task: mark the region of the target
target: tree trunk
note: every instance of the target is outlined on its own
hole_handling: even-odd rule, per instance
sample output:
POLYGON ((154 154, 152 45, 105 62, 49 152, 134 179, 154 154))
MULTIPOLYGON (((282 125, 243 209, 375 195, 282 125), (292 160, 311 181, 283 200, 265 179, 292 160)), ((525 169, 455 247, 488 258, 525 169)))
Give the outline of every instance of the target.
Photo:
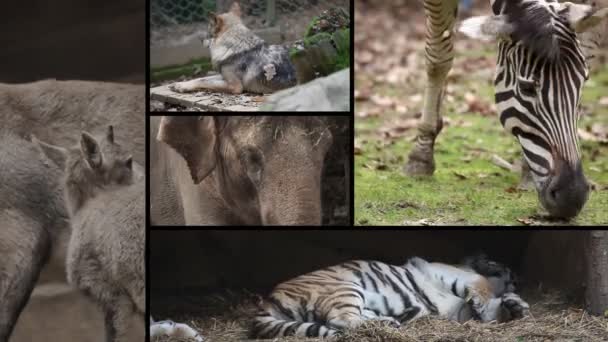
POLYGON ((608 314, 608 231, 590 231, 586 233, 585 248, 587 271, 586 281, 587 285, 585 295, 585 307, 591 314, 600 315, 604 315, 608 314))

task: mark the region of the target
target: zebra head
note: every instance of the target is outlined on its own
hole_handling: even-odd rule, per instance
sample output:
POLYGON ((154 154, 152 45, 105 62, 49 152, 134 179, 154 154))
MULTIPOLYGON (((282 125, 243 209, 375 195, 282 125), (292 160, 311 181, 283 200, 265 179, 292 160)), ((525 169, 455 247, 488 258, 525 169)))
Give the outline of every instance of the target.
POLYGON ((583 86, 588 77, 589 70, 578 34, 597 24, 602 18, 608 15, 608 9, 597 11, 593 6, 569 3, 559 3, 553 0, 492 0, 493 16, 476 17, 465 20, 460 30, 469 36, 483 40, 498 39, 498 53, 495 77, 495 98, 500 120, 504 128, 515 136, 522 147, 524 158, 530 169, 541 204, 553 217, 571 218, 578 214, 588 199, 589 185, 584 176, 577 133, 580 99, 583 86))

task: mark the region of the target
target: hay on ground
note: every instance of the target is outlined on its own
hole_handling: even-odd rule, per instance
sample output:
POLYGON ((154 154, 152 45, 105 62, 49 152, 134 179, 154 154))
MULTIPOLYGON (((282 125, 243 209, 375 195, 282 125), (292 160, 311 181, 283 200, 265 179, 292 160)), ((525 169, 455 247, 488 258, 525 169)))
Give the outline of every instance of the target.
MULTIPOLYGON (((554 292, 549 294, 538 294, 526 297, 531 306, 531 315, 523 319, 501 324, 495 323, 482 323, 475 321, 460 323, 433 317, 425 317, 403 325, 399 328, 394 328, 380 322, 367 322, 357 329, 344 332, 336 342, 428 342, 446 342, 451 341, 464 342, 499 341, 529 342, 566 341, 603 342, 608 341, 608 318, 592 316, 581 309, 573 306, 566 302, 563 295, 554 292)), ((161 301, 165 304, 156 306, 159 312, 162 307, 162 315, 158 319, 169 318, 189 324, 202 333, 207 342, 221 342, 247 341, 247 331, 249 319, 255 311, 255 304, 259 297, 248 293, 237 294, 231 293, 226 295, 200 298, 190 296, 166 298, 161 301)), ((304 339, 291 337, 271 340, 275 342, 293 342, 320 341, 317 339, 304 339)), ((186 340, 163 337, 152 342, 186 342, 186 340)), ((160 314, 153 311, 154 316, 160 314)))

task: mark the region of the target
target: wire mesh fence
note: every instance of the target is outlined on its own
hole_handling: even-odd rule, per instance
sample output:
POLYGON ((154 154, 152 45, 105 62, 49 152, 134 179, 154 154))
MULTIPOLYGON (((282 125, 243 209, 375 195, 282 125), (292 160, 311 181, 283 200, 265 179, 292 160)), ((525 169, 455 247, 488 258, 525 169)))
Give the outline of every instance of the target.
MULTIPOLYGON (((234 0, 150 0, 150 46, 174 46, 196 40, 200 35, 206 32, 208 19, 212 13, 222 13, 228 10, 234 0)), ((244 24, 251 29, 278 26, 284 39, 287 42, 301 39, 310 21, 324 10, 334 7, 339 7, 350 13, 350 0, 240 0, 244 24)))

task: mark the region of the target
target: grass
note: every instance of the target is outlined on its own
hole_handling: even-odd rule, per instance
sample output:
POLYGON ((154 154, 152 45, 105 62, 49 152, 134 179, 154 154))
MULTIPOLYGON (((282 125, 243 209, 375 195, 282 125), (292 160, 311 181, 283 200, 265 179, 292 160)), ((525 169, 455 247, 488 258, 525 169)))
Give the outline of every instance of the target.
POLYGON ((177 65, 167 66, 159 68, 151 68, 151 82, 160 82, 162 81, 176 79, 182 76, 193 76, 197 74, 206 74, 212 67, 211 62, 209 58, 201 58, 197 59, 194 59, 185 64, 181 65, 177 65))
MULTIPOLYGON (((492 153, 512 162, 520 158, 521 148, 514 138, 506 133, 495 116, 483 116, 477 113, 459 113, 457 108, 465 91, 476 91, 477 95, 489 103, 493 102, 493 90, 486 79, 477 78, 473 75, 460 78, 458 87, 454 91, 454 102, 444 104, 444 117, 453 124, 444 127, 436 142, 435 153, 436 171, 431 178, 409 178, 401 170, 413 145, 414 128, 406 137, 398 139, 386 139, 378 134, 379 129, 389 124, 399 116, 389 111, 377 117, 364 118, 355 117, 356 143, 361 149, 361 154, 355 157, 355 225, 391 225, 414 224, 511 225, 523 224, 517 220, 538 214, 540 206, 536 191, 516 191, 519 175, 500 168, 490 161, 492 153)), ((569 223, 576 225, 608 225, 608 153, 608 146, 583 140, 582 146, 585 175, 599 186, 592 194, 581 214, 569 223)), ((582 105, 593 114, 582 117, 579 128, 598 122, 608 125, 608 107, 598 105, 597 101, 608 93, 608 66, 593 74, 584 91, 582 105)), ((404 88, 390 87, 377 87, 373 89, 384 96, 403 96, 404 88)), ((412 94, 423 94, 421 88, 404 90, 412 94)), ((467 56, 480 56, 486 52, 468 51, 467 56)))

